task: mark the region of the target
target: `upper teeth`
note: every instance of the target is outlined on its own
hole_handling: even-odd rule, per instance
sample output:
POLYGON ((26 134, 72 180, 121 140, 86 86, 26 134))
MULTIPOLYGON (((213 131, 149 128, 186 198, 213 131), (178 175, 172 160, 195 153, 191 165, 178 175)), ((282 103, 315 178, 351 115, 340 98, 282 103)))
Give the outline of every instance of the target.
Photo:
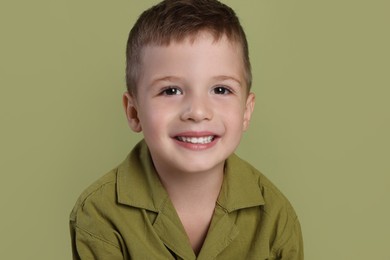
POLYGON ((185 142, 196 144, 205 144, 209 143, 213 140, 213 136, 201 137, 186 137, 180 136, 179 135, 178 140, 185 142))

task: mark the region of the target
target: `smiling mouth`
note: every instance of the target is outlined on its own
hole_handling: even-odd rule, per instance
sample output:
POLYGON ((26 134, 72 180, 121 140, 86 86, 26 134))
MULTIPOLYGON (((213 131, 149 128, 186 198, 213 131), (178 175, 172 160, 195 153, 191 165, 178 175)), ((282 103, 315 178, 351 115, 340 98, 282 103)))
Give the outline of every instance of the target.
POLYGON ((211 136, 197 137, 193 137, 177 136, 176 139, 182 142, 194 144, 207 144, 212 142, 215 138, 215 136, 211 136))

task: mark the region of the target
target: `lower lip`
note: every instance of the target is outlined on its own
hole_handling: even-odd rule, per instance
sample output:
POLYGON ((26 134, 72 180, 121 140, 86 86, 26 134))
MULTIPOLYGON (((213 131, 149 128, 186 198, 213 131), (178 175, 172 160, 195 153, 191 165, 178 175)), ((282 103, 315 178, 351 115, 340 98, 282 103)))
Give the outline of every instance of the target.
POLYGON ((180 141, 176 139, 174 139, 176 143, 182 147, 183 147, 190 150, 196 151, 200 151, 212 148, 217 142, 218 138, 216 137, 209 143, 203 144, 197 143, 197 144, 186 142, 180 141))

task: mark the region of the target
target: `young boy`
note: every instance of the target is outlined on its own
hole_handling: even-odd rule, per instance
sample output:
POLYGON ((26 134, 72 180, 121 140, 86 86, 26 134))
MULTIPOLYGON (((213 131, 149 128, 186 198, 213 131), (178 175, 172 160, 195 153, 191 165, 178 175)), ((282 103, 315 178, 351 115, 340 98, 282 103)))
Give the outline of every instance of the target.
POLYGON ((123 102, 130 128, 136 132, 143 132, 144 138, 133 150, 123 163, 96 182, 81 195, 70 216, 73 259, 290 259, 303 259, 302 237, 299 223, 293 209, 285 197, 259 172, 234 154, 243 132, 248 128, 255 101, 254 94, 250 92, 251 73, 246 36, 233 10, 216 0, 166 0, 144 12, 131 30, 127 46, 127 91, 124 95, 123 102))

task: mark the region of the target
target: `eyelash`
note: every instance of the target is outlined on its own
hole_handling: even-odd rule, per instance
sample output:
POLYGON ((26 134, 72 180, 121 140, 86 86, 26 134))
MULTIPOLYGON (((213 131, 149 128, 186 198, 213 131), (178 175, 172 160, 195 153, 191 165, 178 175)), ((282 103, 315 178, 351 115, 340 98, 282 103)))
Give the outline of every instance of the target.
POLYGON ((179 95, 183 94, 182 90, 181 90, 177 87, 170 86, 165 88, 160 92, 160 95, 170 96, 179 95))
POLYGON ((231 89, 226 86, 220 85, 218 86, 217 86, 213 89, 213 93, 216 94, 221 95, 225 95, 232 94, 233 93, 231 89), (222 92, 224 93, 221 93, 222 92))
MULTIPOLYGON (((171 86, 164 88, 160 93, 160 95, 171 96, 178 95, 182 95, 183 93, 183 92, 180 88, 172 86, 171 86)), ((212 93, 218 95, 228 95, 233 93, 233 92, 229 87, 221 85, 217 85, 219 86, 215 86, 212 90, 212 93)))

